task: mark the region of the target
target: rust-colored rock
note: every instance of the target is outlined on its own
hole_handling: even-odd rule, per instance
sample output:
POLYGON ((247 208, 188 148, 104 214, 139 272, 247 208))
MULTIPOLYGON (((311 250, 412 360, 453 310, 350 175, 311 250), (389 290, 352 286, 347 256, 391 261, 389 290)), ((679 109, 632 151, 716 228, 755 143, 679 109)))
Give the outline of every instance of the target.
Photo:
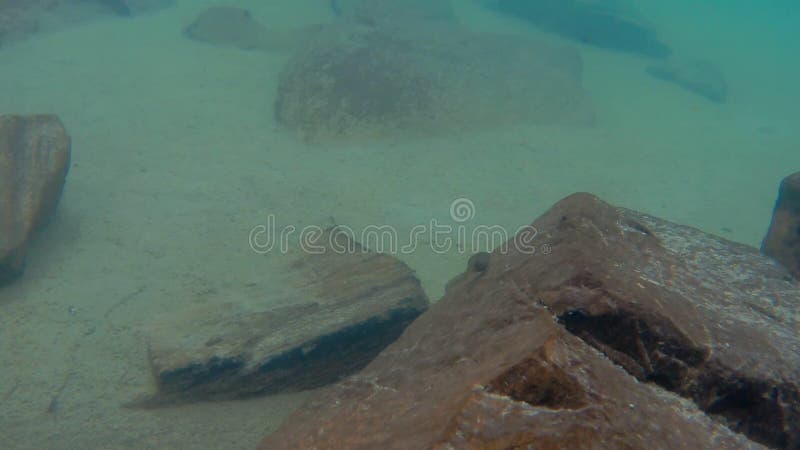
POLYGON ((58 117, 54 115, 38 115, 30 116, 4 115, 0 118, 0 285, 11 281, 23 273, 27 247, 33 233, 45 223, 57 206, 69 167, 70 153, 70 139, 58 117))
POLYGON ((615 208, 590 195, 577 193, 561 202, 535 222, 537 248, 546 243, 553 250, 547 254, 530 252, 529 240, 521 235, 491 254, 485 271, 469 270, 449 284, 446 295, 360 373, 324 390, 291 416, 281 428, 262 442, 261 449, 448 449, 594 449, 759 448, 763 445, 794 450, 800 446, 800 316, 800 285, 787 279, 787 273, 752 248, 629 210, 615 208))
POLYGON ((513 36, 478 33, 453 25, 430 21, 410 26, 396 25, 366 26, 343 22, 326 27, 315 34, 288 64, 280 78, 274 114, 278 123, 309 141, 364 140, 394 136, 445 134, 518 123, 586 125, 592 123, 593 112, 581 84, 581 57, 575 50, 513 36))
POLYGON ((157 322, 150 331, 149 352, 158 391, 153 395, 134 402, 131 406, 152 407, 201 400, 223 400, 317 388, 334 382, 361 369, 383 349, 398 337, 409 323, 428 308, 428 299, 410 268, 396 258, 364 249, 346 233, 333 229, 312 240, 313 252, 305 254, 292 264, 286 277, 278 280, 274 292, 264 292, 262 304, 221 314, 219 309, 181 310, 176 317, 168 317, 157 322))
POLYGON ((785 178, 781 184, 769 230, 762 244, 762 251, 785 266, 796 278, 800 279, 800 171, 785 178))

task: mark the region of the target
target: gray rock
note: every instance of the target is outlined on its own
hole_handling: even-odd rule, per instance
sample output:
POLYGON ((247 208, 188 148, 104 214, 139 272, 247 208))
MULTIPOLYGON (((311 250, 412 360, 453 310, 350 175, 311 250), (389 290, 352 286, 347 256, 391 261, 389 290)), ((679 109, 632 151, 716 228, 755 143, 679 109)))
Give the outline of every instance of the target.
POLYGON ((35 231, 43 226, 52 215, 59 201, 69 167, 71 150, 69 137, 59 118, 54 115, 36 115, 32 116, 0 115, 0 285, 11 282, 23 273, 28 244, 35 231))
POLYGON ((460 27, 436 23, 416 23, 413 27, 384 25, 376 27, 354 25, 347 22, 329 26, 317 33, 288 64, 280 77, 275 112, 277 122, 310 141, 374 139, 389 136, 444 134, 517 123, 558 124, 591 124, 594 112, 581 85, 581 57, 575 50, 517 37, 473 32, 460 27))
POLYGON ((293 50, 312 35, 317 27, 309 27, 290 30, 278 30, 265 26, 260 22, 247 10, 235 7, 212 7, 205 10, 189 25, 184 30, 184 35, 193 40, 226 47, 232 47, 247 50, 280 51, 293 50))
POLYGON ((331 9, 337 16, 369 24, 406 22, 411 21, 455 21, 455 13, 449 0, 330 0, 331 9))
POLYGON ((216 45, 236 47, 242 49, 257 49, 262 47, 268 39, 268 29, 254 18, 248 10, 235 7, 212 7, 205 10, 184 30, 184 34, 191 39, 216 45))
POLYGON ((726 101, 728 92, 726 80, 721 71, 710 62, 702 60, 674 60, 663 64, 650 66, 645 70, 648 74, 658 79, 673 83, 689 91, 715 102, 721 103, 726 101))
POLYGON ((127 16, 132 16, 159 10, 175 5, 175 0, 96 0, 107 6, 113 11, 120 15, 127 16))
POLYGON ((133 402, 130 406, 151 407, 200 400, 223 400, 317 388, 336 381, 359 370, 402 333, 406 326, 428 307, 428 299, 410 269, 396 258, 365 250, 343 233, 330 229, 315 242, 326 251, 321 254, 306 254, 290 266, 287 277, 280 282, 281 288, 287 286, 289 300, 275 307, 268 291, 264 293, 264 306, 225 315, 213 310, 180 311, 180 315, 160 320, 150 330, 149 353, 157 388, 155 394, 133 402), (340 248, 351 248, 350 252, 340 253, 340 248))
POLYGON ((25 38, 33 34, 48 32, 102 18, 107 18, 114 14, 129 17, 160 10, 174 4, 174 0, 30 0, 18 1, 0 0, 0 46, 12 42, 25 38))
POLYGON ((523 19, 540 28, 583 43, 597 47, 640 54, 651 57, 664 58, 671 54, 670 48, 660 41, 653 26, 643 19, 630 3, 616 0, 486 0, 490 7, 502 13, 523 19))
POLYGON ((29 0, 24 2, 18 2, 0 1, 0 46, 6 45, 11 42, 21 39, 37 32, 41 29, 41 17, 45 15, 47 4, 47 0, 29 0))

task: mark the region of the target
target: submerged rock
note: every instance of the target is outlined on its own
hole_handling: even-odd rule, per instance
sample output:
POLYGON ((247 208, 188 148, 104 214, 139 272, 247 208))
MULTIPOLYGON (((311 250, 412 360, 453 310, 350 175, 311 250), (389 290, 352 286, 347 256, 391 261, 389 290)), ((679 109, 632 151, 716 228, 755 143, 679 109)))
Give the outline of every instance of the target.
POLYGON ((280 31, 266 27, 254 18, 248 10, 235 7, 211 7, 202 12, 190 25, 185 28, 184 34, 191 39, 216 45, 231 47, 247 50, 255 50, 276 51, 293 49, 308 36, 312 33, 313 28, 280 31))
POLYGON ((773 216, 768 232, 762 244, 763 253, 775 259, 785 266, 796 278, 800 279, 800 171, 785 178, 781 184, 778 198, 775 205, 773 216))
POLYGON ((96 0, 107 6, 113 11, 120 15, 127 16, 132 16, 158 10, 172 6, 175 4, 175 0, 96 0))
POLYGON ((10 42, 20 38, 37 32, 40 28, 40 18, 46 10, 47 0, 32 0, 24 2, 16 2, 0 1, 0 46, 5 45, 10 42))
POLYGON ((35 33, 45 32, 112 15, 119 15, 128 17, 159 10, 173 5, 175 0, 23 0, 0 0, 0 45, 24 38, 35 33))
POLYGON ((671 61, 667 63, 651 66, 646 69, 647 73, 655 78, 673 83, 691 92, 706 98, 712 101, 721 103, 727 100, 727 84, 724 76, 720 70, 710 62, 701 60, 689 60, 687 61, 671 61))
POLYGON ((124 16, 131 16, 133 13, 128 0, 100 0, 101 3, 108 6, 112 10, 117 13, 124 16))
POLYGON ((330 0, 331 9, 337 16, 369 24, 392 23, 426 20, 441 21, 455 21, 455 13, 449 0, 330 0))
POLYGON ((489 5, 497 11, 523 19, 543 29, 586 44, 608 49, 630 52, 663 59, 671 54, 670 48, 660 41, 652 26, 639 16, 639 14, 626 4, 616 0, 489 0, 489 5))
POLYGON ((32 116, 0 115, 0 285, 11 282, 23 273, 28 244, 34 232, 46 223, 53 213, 59 201, 69 167, 70 155, 70 139, 59 118, 54 115, 36 115, 32 116))
POLYGON ((317 33, 289 63, 280 76, 275 111, 276 121, 309 141, 356 140, 398 135, 418 135, 447 133, 519 123, 558 124, 587 124, 592 122, 593 112, 581 84, 581 57, 574 50, 510 36, 475 33, 456 26, 417 23, 412 27, 383 25, 379 27, 354 25, 348 22, 329 26, 317 33))
POLYGON ((316 251, 305 255, 290 267, 289 274, 272 293, 264 292, 264 304, 261 308, 225 314, 213 310, 181 311, 179 316, 160 320, 152 329, 149 340, 149 355, 158 390, 154 395, 135 402, 131 406, 150 407, 200 400, 223 400, 317 388, 334 382, 361 369, 402 333, 406 326, 428 308, 428 300, 412 270, 394 257, 374 253, 363 248, 345 234, 331 229, 312 243, 316 251), (286 286, 289 292, 279 294, 290 299, 272 307, 279 291, 286 286))
POLYGON ((184 34, 191 39, 218 45, 231 46, 243 49, 253 49, 260 48, 266 41, 267 29, 261 23, 254 19, 249 11, 241 8, 233 7, 211 7, 202 12, 190 25, 185 28, 184 34))
POLYGON ((800 284, 787 281, 787 272, 751 248, 640 213, 611 206, 588 194, 577 194, 562 201, 535 222, 537 245, 549 244, 551 252, 533 252, 528 238, 519 236, 490 255, 491 262, 482 273, 470 269, 449 284, 446 294, 361 372, 318 393, 261 444, 263 449, 488 448, 637 448, 660 449, 691 448, 763 448, 758 444, 787 449, 800 447, 800 284))

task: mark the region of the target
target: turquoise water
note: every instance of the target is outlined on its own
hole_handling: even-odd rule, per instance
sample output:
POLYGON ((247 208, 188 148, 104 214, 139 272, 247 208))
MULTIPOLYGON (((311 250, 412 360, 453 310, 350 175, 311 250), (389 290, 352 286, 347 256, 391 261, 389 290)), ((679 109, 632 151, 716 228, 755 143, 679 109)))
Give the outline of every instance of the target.
MULTIPOLYGON (((289 51, 256 51, 216 46, 187 39, 181 31, 215 1, 179 1, 174 6, 127 18, 91 11, 65 25, 52 18, 44 31, 0 47, 0 114, 57 113, 72 136, 73 162, 57 217, 32 243, 25 277, 0 290, 0 352, 6 359, 0 374, 0 448, 251 448, 305 398, 299 394, 144 411, 120 406, 153 389, 147 357, 148 330, 159 321, 181 316, 190 308, 227 312, 277 294, 285 268, 281 255, 252 252, 248 233, 272 214, 281 226, 344 224, 358 231, 370 225, 393 225, 400 236, 408 236, 415 225, 437 219, 447 223, 454 199, 467 198, 475 208, 470 225, 498 225, 510 231, 530 222, 558 200, 575 191, 589 191, 615 204, 643 211, 757 247, 766 230, 780 179, 799 169, 797 102, 799 98, 800 8, 792 1, 645 1, 636 7, 676 57, 709 60, 728 84, 726 101, 716 102, 646 74, 647 67, 659 62, 648 56, 602 48, 546 31, 523 19, 496 12, 480 0, 453 0, 456 21, 468 29, 565 46, 580 55, 583 67, 581 83, 595 114, 592 124, 487 121, 486 126, 429 134, 408 133, 360 140, 307 142, 274 121, 279 76, 293 54, 289 51)), ((246 8, 268 28, 281 31, 337 20, 327 0, 232 0, 225 4, 246 8)), ((462 271, 469 254, 455 248, 443 253, 423 245, 399 257, 415 270, 432 301, 440 297, 447 281, 462 271)))

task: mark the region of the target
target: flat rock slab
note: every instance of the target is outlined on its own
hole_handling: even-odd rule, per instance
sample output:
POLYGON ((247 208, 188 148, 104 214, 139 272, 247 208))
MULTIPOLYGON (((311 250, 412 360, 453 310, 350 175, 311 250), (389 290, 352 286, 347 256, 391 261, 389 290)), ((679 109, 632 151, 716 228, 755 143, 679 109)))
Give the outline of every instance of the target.
POLYGON ((71 152, 70 138, 58 117, 54 115, 36 115, 30 116, 0 115, 0 285, 8 283, 23 274, 28 244, 35 231, 44 225, 54 212, 59 201, 68 171, 71 152))
POLYGON ((243 49, 258 49, 266 44, 268 31, 266 27, 252 17, 251 13, 247 10, 235 7, 212 7, 205 10, 184 30, 184 34, 191 39, 223 46, 230 46, 243 49))
POLYGON ((516 37, 472 32, 454 25, 425 22, 409 26, 397 25, 367 26, 344 22, 328 26, 318 32, 288 64, 280 77, 275 112, 277 122, 309 141, 356 140, 396 136, 442 134, 520 123, 585 125, 593 122, 593 112, 581 84, 581 57, 572 49, 516 37))
POLYGON ((196 19, 184 29, 184 35, 190 39, 224 47, 232 47, 245 50, 280 51, 292 50, 299 46, 302 41, 313 33, 314 27, 289 30, 278 30, 266 26, 256 19, 248 10, 236 7, 219 6, 209 8, 200 13, 196 19))
POLYGON ((498 11, 525 20, 542 29, 586 44, 608 49, 633 53, 656 58, 664 58, 671 54, 670 48, 660 40, 652 26, 646 21, 628 4, 618 0, 489 0, 489 6, 498 11))
POLYGON ((149 342, 149 354, 158 390, 156 394, 134 402, 131 406, 152 407, 199 400, 223 400, 317 388, 334 382, 362 368, 401 334, 407 325, 428 308, 428 299, 410 269, 396 258, 363 249, 345 234, 329 231, 316 240, 325 253, 304 255, 293 263, 274 293, 265 292, 263 308, 224 314, 212 309, 183 311, 176 317, 162 319, 151 328, 149 342), (343 253, 340 248, 352 249, 343 253))
POLYGON ((320 449, 429 448, 637 448, 660 449, 689 448, 797 448, 800 444, 800 287, 783 268, 751 248, 643 214, 614 207, 588 194, 577 194, 562 201, 535 222, 536 239, 521 235, 493 253, 478 271, 475 266, 448 284, 447 293, 360 373, 322 391, 262 443, 262 449, 316 448, 320 449), (532 252, 532 242, 538 250, 548 243, 551 252, 532 252))
POLYGON ((650 66, 645 70, 648 74, 658 79, 672 83, 688 91, 715 102, 722 103, 727 100, 728 89, 725 77, 717 67, 708 61, 700 60, 675 60, 666 63, 650 66))
POLYGON ((800 279, 800 171, 787 177, 782 181, 774 210, 773 217, 767 234, 762 244, 762 252, 783 264, 796 278, 800 279))

